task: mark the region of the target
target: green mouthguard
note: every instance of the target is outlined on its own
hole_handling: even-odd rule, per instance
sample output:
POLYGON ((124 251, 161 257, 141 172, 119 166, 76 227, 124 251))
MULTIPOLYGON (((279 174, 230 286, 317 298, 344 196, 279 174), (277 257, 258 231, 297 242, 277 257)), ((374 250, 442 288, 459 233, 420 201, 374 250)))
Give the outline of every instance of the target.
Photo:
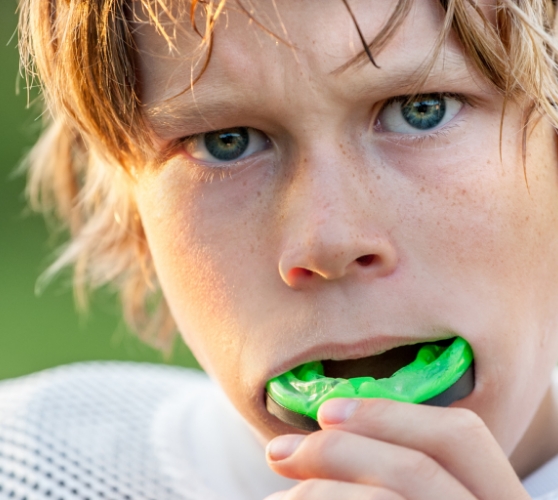
POLYGON ((270 380, 266 385, 268 401, 271 397, 273 404, 294 413, 317 420, 318 409, 326 401, 336 398, 385 398, 402 402, 421 403, 433 400, 456 384, 466 373, 470 374, 470 388, 466 394, 472 390, 472 373, 473 351, 468 342, 457 336, 449 346, 441 346, 434 343, 426 344, 419 349, 415 360, 397 371, 389 378, 358 377, 346 379, 325 377, 322 362, 316 361, 307 363, 270 380))

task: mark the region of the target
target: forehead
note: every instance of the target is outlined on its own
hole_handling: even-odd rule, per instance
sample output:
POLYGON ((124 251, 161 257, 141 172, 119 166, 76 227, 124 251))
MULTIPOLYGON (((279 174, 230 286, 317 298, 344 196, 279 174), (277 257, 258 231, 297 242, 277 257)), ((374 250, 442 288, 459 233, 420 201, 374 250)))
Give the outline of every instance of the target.
MULTIPOLYGON (((142 98, 149 113, 156 115, 165 108, 183 105, 191 108, 217 94, 230 94, 215 105, 222 109, 224 99, 229 101, 239 95, 252 100, 254 106, 269 105, 269 96, 288 98, 289 89, 303 89, 312 93, 330 93, 339 97, 368 90, 372 84, 380 94, 393 92, 395 81, 408 85, 430 59, 439 36, 444 12, 436 0, 413 1, 409 13, 387 44, 374 56, 382 70, 378 70, 370 64, 355 64, 342 71, 342 66, 362 52, 363 47, 353 20, 342 0, 258 0, 245 5, 247 12, 239 8, 237 2, 229 1, 216 22, 214 33, 214 44, 209 64, 192 91, 183 92, 197 76, 203 66, 207 48, 200 45, 201 39, 192 28, 188 8, 173 9, 174 22, 166 15, 161 16, 161 23, 173 37, 173 48, 157 26, 149 22, 144 14, 138 13, 135 27, 136 39, 140 54, 140 69, 143 81, 142 98), (367 81, 367 89, 363 89, 362 80, 367 81), (181 93, 177 99, 167 100, 181 93)), ((390 0, 353 0, 350 5, 366 40, 372 41, 387 23, 397 2, 390 0)), ((463 58, 455 44, 450 39, 435 64, 449 77, 461 78, 465 76, 463 58)), ((206 17, 198 13, 197 22, 203 29, 206 17)))

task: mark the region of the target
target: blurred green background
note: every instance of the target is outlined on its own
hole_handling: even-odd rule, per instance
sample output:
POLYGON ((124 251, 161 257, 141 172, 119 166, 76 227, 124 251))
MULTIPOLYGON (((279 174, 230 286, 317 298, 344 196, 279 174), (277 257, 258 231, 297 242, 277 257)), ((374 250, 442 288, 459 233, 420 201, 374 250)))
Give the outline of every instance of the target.
POLYGON ((20 160, 35 140, 38 131, 37 110, 26 110, 26 93, 22 82, 17 84, 18 67, 17 40, 15 33, 17 21, 16 0, 0 0, 0 379, 18 376, 61 364, 84 360, 105 359, 163 362, 187 366, 198 366, 190 353, 182 343, 178 343, 170 360, 164 360, 161 354, 140 343, 126 328, 120 317, 117 298, 106 293, 98 293, 94 296, 89 313, 84 316, 75 312, 69 276, 62 277, 38 296, 33 292, 37 278, 50 261, 54 246, 40 217, 26 212, 23 194, 24 178, 12 175, 20 160), (16 86, 21 89, 16 96, 16 86))

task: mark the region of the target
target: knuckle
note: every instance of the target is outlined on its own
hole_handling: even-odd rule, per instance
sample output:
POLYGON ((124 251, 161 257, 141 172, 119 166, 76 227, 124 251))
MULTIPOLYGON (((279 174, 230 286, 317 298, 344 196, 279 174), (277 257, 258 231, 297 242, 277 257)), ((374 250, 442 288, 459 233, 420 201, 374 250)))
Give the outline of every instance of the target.
POLYGON ((406 457, 401 462, 401 472, 404 474, 409 474, 413 477, 419 477, 424 478, 430 481, 440 472, 440 466, 434 460, 425 454, 415 451, 406 454, 406 457))
POLYGON ((361 485, 357 490, 353 490, 350 484, 334 480, 314 479, 309 479, 302 482, 291 490, 287 496, 288 500, 310 500, 312 499, 321 500, 325 498, 339 498, 340 494, 352 492, 351 498, 361 500, 404 500, 400 495, 387 489, 371 487, 365 487, 361 485), (344 490, 348 487, 351 490, 344 490))
POLYGON ((379 490, 374 490, 368 500, 404 500, 400 495, 392 491, 387 490, 383 489, 377 489, 379 490))
POLYGON ((311 434, 306 439, 313 452, 318 456, 324 456, 328 451, 337 447, 341 440, 344 433, 342 431, 334 430, 325 430, 311 434))
POLYGON ((304 457, 310 458, 301 463, 301 467, 304 471, 304 476, 309 478, 314 477, 322 478, 331 476, 335 471, 338 466, 338 458, 341 452, 340 451, 343 447, 342 439, 347 433, 342 431, 332 430, 324 430, 309 435, 306 439, 304 457))
POLYGON ((457 408, 452 418, 457 421, 457 426, 467 435, 473 434, 475 435, 480 434, 484 434, 486 431, 486 427, 482 419, 474 412, 468 409, 462 408, 457 408))
POLYGON ((344 498, 348 498, 346 494, 351 493, 350 498, 354 498, 360 500, 405 500, 398 494, 388 489, 366 486, 362 485, 358 485, 358 489, 353 490, 354 485, 335 480, 312 478, 301 482, 287 493, 285 500, 322 500, 326 498, 340 498, 341 494, 344 498))
POLYGON ((382 415, 385 411, 389 411, 390 408, 393 407, 396 402, 392 400, 383 398, 371 398, 364 400, 369 412, 373 414, 382 415))
POLYGON ((322 498, 325 492, 324 489, 325 484, 324 481, 317 479, 309 479, 300 483, 292 489, 290 493, 289 500, 296 500, 300 499, 303 500, 307 500, 311 498, 322 498))

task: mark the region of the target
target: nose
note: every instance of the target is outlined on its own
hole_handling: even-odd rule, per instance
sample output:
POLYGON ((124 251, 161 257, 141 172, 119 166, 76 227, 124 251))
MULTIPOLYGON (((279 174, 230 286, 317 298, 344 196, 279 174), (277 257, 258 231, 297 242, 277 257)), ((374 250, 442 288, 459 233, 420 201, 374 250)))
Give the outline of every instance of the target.
POLYGON ((329 176, 322 170, 319 176, 299 180, 293 191, 297 193, 290 197, 287 205, 286 242, 282 249, 279 261, 279 273, 284 283, 294 289, 302 289, 323 280, 338 280, 349 277, 369 281, 388 276, 397 268, 398 254, 387 228, 387 221, 382 219, 383 210, 378 208, 378 200, 374 200, 367 185, 365 190, 362 182, 343 181, 335 183, 335 175, 329 176))

